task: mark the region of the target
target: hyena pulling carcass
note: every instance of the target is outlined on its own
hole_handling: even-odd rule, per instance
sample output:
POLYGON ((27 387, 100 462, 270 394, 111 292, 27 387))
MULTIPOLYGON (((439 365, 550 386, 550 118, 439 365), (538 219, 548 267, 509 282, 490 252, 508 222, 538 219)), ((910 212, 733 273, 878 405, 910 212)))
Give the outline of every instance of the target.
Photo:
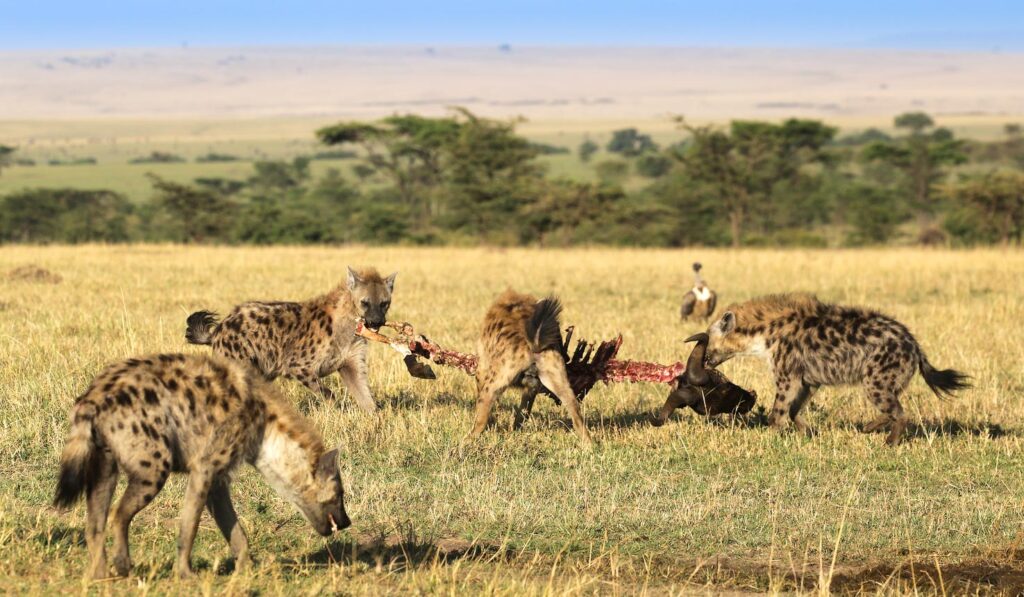
POLYGON ((366 340, 355 335, 357 319, 363 319, 368 328, 375 330, 384 325, 391 302, 396 273, 384 278, 372 267, 357 272, 349 267, 347 281, 326 294, 304 302, 248 302, 237 306, 219 324, 214 313, 207 311, 194 312, 187 320, 186 340, 193 344, 211 345, 216 354, 251 364, 269 381, 282 375, 296 379, 314 393, 333 399, 333 394, 320 380, 337 371, 360 408, 371 413, 377 410, 367 381, 366 340))
POLYGON ((132 518, 159 494, 171 472, 188 472, 188 482, 181 514, 176 571, 183 577, 191 574, 190 555, 203 507, 207 507, 235 555, 237 568, 248 564, 248 541, 232 505, 229 489, 233 470, 243 461, 254 465, 280 495, 295 505, 319 533, 326 536, 351 524, 344 508, 344 495, 337 466, 337 450, 326 451, 320 436, 308 421, 298 414, 273 386, 239 363, 213 356, 165 354, 113 364, 100 374, 77 400, 72 412, 72 424, 60 461, 60 472, 53 505, 67 509, 84 493, 87 500, 86 539, 90 560, 87 572, 91 578, 106 578, 105 526, 119 472, 126 473, 128 484, 114 514, 114 565, 118 576, 127 575, 131 568, 128 537, 132 518))
MULTIPOLYGON (((559 320, 561 305, 555 297, 539 300, 532 296, 509 290, 498 297, 485 316, 478 351, 479 359, 476 376, 478 394, 474 424, 469 437, 478 436, 486 427, 495 401, 506 388, 522 380, 523 374, 535 367, 538 381, 559 399, 570 415, 574 430, 585 447, 593 444, 579 409, 579 404, 571 388, 566 371, 559 320)), ((529 391, 524 394, 521 409, 529 410, 536 392, 529 391)))
POLYGON ((908 422, 898 398, 918 370, 932 391, 941 396, 969 387, 967 376, 955 370, 937 370, 930 363, 914 337, 904 325, 894 319, 870 310, 822 303, 814 296, 802 294, 786 294, 762 297, 728 307, 726 311, 708 330, 710 339, 706 361, 713 367, 735 356, 752 355, 766 359, 773 367, 776 385, 776 397, 771 416, 773 426, 784 427, 791 421, 803 432, 812 432, 798 414, 817 388, 823 385, 862 384, 868 398, 882 414, 868 426, 867 431, 872 432, 892 424, 886 442, 892 446, 899 442, 908 422))

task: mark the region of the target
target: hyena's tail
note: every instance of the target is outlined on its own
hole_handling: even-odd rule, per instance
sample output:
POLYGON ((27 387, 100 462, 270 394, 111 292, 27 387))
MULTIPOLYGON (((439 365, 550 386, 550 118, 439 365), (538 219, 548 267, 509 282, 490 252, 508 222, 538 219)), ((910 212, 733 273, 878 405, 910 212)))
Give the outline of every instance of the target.
POLYGON ((939 370, 935 369, 928 360, 926 356, 921 351, 919 359, 919 370, 925 381, 932 391, 939 397, 948 396, 957 391, 971 387, 969 380, 969 376, 953 369, 939 370))
POLYGON ((190 315, 187 320, 187 328, 185 333, 185 337, 188 342, 192 344, 203 345, 209 345, 214 331, 218 324, 216 313, 205 311, 198 311, 190 315))
POLYGON ((75 406, 72 426, 61 455, 59 476, 52 504, 59 508, 68 508, 75 503, 95 477, 100 457, 93 435, 93 425, 97 410, 93 404, 83 401, 75 406))
POLYGON ((554 297, 548 297, 538 302, 531 317, 526 323, 526 330, 531 349, 535 352, 541 352, 547 350, 562 350, 562 341, 559 318, 562 308, 560 301, 554 297))

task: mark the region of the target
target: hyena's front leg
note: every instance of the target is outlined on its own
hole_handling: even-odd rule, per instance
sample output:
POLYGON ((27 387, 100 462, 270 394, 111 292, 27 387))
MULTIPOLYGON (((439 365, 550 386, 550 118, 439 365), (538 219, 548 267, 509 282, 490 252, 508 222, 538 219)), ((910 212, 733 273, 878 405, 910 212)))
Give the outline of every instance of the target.
POLYGON ((113 494, 117 484, 118 472, 117 464, 109 453, 104 453, 101 457, 101 461, 96 468, 98 475, 89 488, 87 498, 87 512, 86 541, 90 558, 88 577, 94 579, 102 579, 108 577, 105 548, 105 528, 113 494))
POLYGON ((181 513, 179 534, 177 560, 174 568, 180 578, 192 577, 191 554, 201 514, 210 490, 213 478, 213 473, 208 464, 199 461, 192 468, 189 474, 187 486, 181 513))
POLYGON ((235 571, 241 570, 250 564, 248 539, 235 511, 231 500, 228 479, 222 475, 217 477, 212 483, 206 502, 207 507, 223 535, 228 542, 232 553, 235 559, 235 571))
POLYGON ((536 363, 541 383, 555 394, 566 408, 572 420, 574 429, 584 447, 589 448, 594 444, 580 412, 579 402, 576 398, 568 379, 562 354, 554 350, 547 350, 533 356, 536 363))
POLYGON ((348 359, 338 371, 346 387, 355 400, 358 406, 366 413, 373 414, 377 412, 377 406, 372 396, 368 381, 368 371, 365 352, 348 359))
POLYGON ((800 377, 792 376, 779 376, 776 380, 776 398, 770 418, 771 425, 782 430, 792 421, 798 430, 809 436, 813 435, 814 431, 799 414, 813 393, 813 388, 804 383, 800 377))
POLYGON ((336 401, 336 395, 323 383, 321 378, 317 377, 314 373, 305 370, 295 375, 295 378, 314 394, 323 398, 327 401, 336 401))

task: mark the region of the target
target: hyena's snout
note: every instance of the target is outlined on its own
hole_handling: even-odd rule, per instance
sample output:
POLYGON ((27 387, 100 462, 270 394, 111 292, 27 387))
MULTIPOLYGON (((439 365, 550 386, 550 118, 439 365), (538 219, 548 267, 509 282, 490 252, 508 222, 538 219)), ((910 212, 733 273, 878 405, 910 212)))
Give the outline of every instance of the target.
POLYGON ((363 318, 367 327, 372 330, 376 331, 386 323, 387 309, 380 306, 370 306, 365 310, 363 318))

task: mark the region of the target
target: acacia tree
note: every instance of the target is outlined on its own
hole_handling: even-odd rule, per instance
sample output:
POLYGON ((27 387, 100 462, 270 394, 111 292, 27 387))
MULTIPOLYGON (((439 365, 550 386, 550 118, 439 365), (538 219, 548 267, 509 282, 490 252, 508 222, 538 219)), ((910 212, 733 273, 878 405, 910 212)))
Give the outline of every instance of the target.
POLYGON ((368 166, 390 178, 402 203, 421 215, 424 219, 443 210, 439 195, 429 192, 443 181, 443 151, 459 134, 460 124, 453 118, 430 118, 413 115, 395 115, 373 123, 345 122, 319 129, 316 134, 320 141, 328 145, 356 144, 363 148, 368 166))
POLYGON ((907 181, 910 202, 923 228, 929 224, 934 206, 932 191, 933 186, 946 175, 945 166, 964 163, 967 159, 962 141, 955 139, 951 131, 942 127, 932 130, 934 123, 926 113, 912 112, 899 115, 894 120, 894 126, 909 131, 904 137, 887 141, 875 141, 865 147, 861 155, 868 162, 882 163, 894 166, 903 173, 907 181))
POLYGON ((945 196, 971 206, 979 217, 985 229, 995 236, 1004 247, 1012 242, 1020 245, 1024 226, 1024 172, 1003 170, 961 177, 958 182, 947 186, 943 189, 945 196))
POLYGON ((835 135, 836 129, 812 120, 790 119, 780 125, 756 121, 732 121, 728 132, 708 126, 698 127, 689 125, 680 118, 676 121, 692 135, 692 142, 683 151, 673 153, 683 164, 690 178, 706 186, 715 197, 720 208, 728 216, 731 242, 734 247, 740 246, 748 220, 755 211, 763 212, 770 209, 773 191, 778 183, 797 179, 803 164, 824 159, 823 147, 835 135))

